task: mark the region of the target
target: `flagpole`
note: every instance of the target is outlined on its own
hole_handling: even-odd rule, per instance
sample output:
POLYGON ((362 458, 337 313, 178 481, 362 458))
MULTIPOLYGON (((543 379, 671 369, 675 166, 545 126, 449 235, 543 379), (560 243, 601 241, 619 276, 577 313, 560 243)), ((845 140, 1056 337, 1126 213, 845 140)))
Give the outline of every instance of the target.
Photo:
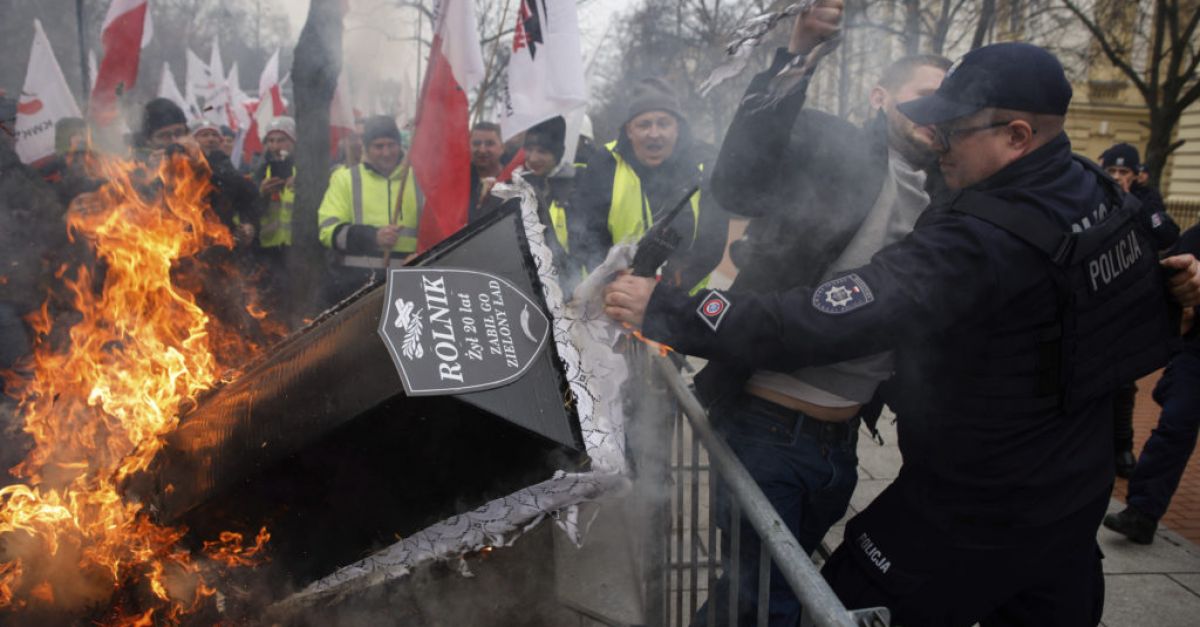
POLYGON ((83 19, 84 14, 83 7, 83 0, 76 0, 77 30, 80 60, 82 90, 81 95, 85 117, 87 113, 91 87, 90 82, 90 73, 87 61, 87 54, 85 34, 83 19))

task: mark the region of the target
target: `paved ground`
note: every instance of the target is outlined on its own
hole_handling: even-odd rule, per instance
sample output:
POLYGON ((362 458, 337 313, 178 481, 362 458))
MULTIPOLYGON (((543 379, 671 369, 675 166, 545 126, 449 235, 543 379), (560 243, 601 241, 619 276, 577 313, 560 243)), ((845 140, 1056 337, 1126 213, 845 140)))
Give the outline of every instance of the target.
MULTIPOLYGON (((1200 455, 1193 454, 1179 488, 1162 522, 1172 530, 1194 543, 1200 544, 1200 455)), ((1160 409, 1150 396, 1158 377, 1157 373, 1147 377, 1138 383, 1139 391, 1134 416, 1135 454, 1139 454, 1151 432, 1157 423, 1160 409)), ((1127 484, 1125 480, 1118 479, 1114 489, 1114 497, 1124 502, 1127 484)))
MULTIPOLYGON (((1103 623, 1106 627, 1188 627, 1200 624, 1200 547, 1171 530, 1160 528, 1160 532, 1151 546, 1137 545, 1104 528, 1099 529, 1098 540, 1105 555, 1106 599, 1103 623)), ((895 477, 900 461, 894 428, 889 420, 881 420, 879 424, 886 444, 882 448, 867 438, 859 439, 860 481, 852 501, 850 515, 864 507, 895 477)), ((1188 485, 1191 494, 1200 494, 1200 472, 1193 470, 1192 482, 1188 485)), ((825 541, 833 547, 840 541, 842 529, 839 524, 825 541)), ((1151 427, 1136 423, 1141 446, 1151 427)), ((1181 508, 1180 520, 1196 522, 1200 517, 1181 508)), ((1139 397, 1139 411, 1146 413, 1147 405, 1139 397)), ((1115 511, 1123 506, 1115 500, 1109 508, 1115 511)))

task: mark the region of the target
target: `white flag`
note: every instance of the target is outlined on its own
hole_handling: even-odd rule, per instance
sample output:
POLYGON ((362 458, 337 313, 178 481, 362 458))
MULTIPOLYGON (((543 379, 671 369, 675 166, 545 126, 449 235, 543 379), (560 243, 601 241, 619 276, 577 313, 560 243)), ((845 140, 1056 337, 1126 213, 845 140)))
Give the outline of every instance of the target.
POLYGON ((170 100, 182 109, 185 113, 189 113, 190 108, 186 99, 180 92, 168 62, 164 62, 157 95, 162 98, 170 100))
POLYGON ((184 89, 185 100, 198 109, 199 97, 207 97, 208 81, 207 65, 201 58, 189 49, 186 49, 186 67, 184 89))
POLYGON ((34 19, 35 32, 23 89, 17 107, 17 116, 15 126, 16 152, 23 163, 32 163, 55 155, 55 124, 59 119, 67 117, 82 117, 76 102, 68 87, 67 83, 40 22, 34 19))
MULTIPOLYGON (((560 115, 568 121, 580 119, 588 98, 583 66, 575 0, 519 0, 520 4, 514 33, 513 50, 507 73, 508 83, 503 99, 501 120, 502 134, 507 139, 541 122, 560 115)), ((567 141, 573 147, 574 139, 568 129, 567 141)))
POLYGON ((218 36, 214 35, 209 64, 205 67, 206 79, 202 88, 205 96, 204 117, 218 124, 227 124, 228 109, 231 102, 231 96, 223 66, 218 36))

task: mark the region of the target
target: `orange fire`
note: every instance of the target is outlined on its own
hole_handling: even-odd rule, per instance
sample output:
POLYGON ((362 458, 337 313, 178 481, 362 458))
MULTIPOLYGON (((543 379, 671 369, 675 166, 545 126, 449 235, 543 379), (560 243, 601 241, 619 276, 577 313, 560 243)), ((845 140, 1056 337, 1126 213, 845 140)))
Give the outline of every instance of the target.
MULTIPOLYGON (((66 611, 106 605, 116 590, 130 585, 150 590, 153 596, 138 607, 112 612, 104 622, 128 625, 173 624, 215 592, 203 582, 206 568, 178 545, 186 530, 155 525, 135 502, 125 501, 118 488, 132 474, 146 469, 183 412, 233 364, 221 363, 221 343, 238 343, 237 335, 202 310, 193 291, 181 286, 180 275, 198 268, 197 256, 207 249, 233 246, 231 235, 208 206, 208 169, 181 156, 163 161, 153 182, 132 164, 109 161, 98 164, 108 182, 91 202, 74 205, 66 219, 73 238, 86 242, 98 261, 96 271, 82 265, 73 274, 64 267, 57 274, 71 294, 76 314, 69 325, 53 318, 47 305, 30 320, 38 338, 27 378, 8 377, 34 447, 13 472, 25 482, 0 489, 0 608, 8 611, 51 606, 66 611)), ((237 533, 211 545, 223 565, 246 565, 259 557, 268 536, 263 529, 254 548, 242 549, 237 533)))

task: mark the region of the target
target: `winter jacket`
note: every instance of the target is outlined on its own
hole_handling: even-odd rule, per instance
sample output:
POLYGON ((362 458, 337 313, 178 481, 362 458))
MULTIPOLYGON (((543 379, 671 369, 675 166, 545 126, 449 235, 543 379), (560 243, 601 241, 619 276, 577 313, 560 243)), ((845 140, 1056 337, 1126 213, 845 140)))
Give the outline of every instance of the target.
MULTIPOLYGON (((671 209, 689 189, 701 181, 707 170, 706 147, 694 141, 686 124, 682 124, 673 155, 656 168, 645 167, 635 158, 631 143, 622 131, 613 148, 595 150, 586 169, 579 173, 567 216, 568 238, 571 255, 586 268, 593 268, 599 264, 615 242, 610 224, 614 222, 614 187, 622 163, 632 168, 645 200, 644 209, 650 216, 650 221, 671 209)), ((691 211, 682 211, 671 225, 671 229, 681 235, 681 243, 664 268, 663 275, 679 285, 690 287, 698 284, 717 266, 723 256, 728 234, 728 215, 707 191, 701 190, 697 216, 691 211)))

